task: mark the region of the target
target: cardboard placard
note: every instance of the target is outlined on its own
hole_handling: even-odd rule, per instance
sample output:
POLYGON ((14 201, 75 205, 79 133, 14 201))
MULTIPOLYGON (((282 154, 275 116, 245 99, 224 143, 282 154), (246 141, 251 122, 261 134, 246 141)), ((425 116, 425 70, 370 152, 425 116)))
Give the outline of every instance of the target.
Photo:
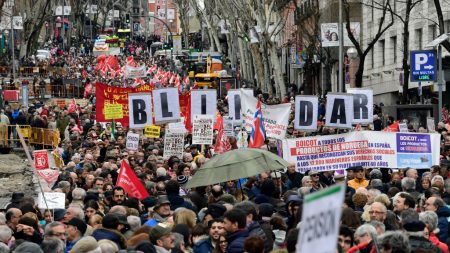
POLYGON ((109 105, 105 105, 104 108, 105 119, 109 120, 112 119, 122 119, 123 117, 123 113, 122 104, 107 104, 109 105))
POLYGON ((144 136, 148 137, 149 138, 159 138, 160 136, 160 131, 161 127, 160 126, 152 125, 146 125, 144 129, 144 136))

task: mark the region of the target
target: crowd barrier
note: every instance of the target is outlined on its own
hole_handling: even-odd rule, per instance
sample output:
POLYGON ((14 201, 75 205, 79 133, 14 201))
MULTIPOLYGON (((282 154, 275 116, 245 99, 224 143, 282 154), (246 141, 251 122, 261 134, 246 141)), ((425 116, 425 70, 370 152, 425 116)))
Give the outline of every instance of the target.
MULTIPOLYGON (((45 87, 37 86, 33 87, 32 83, 28 83, 28 94, 29 98, 41 99, 46 98, 83 98, 84 94, 84 88, 82 84, 81 80, 71 79, 63 79, 63 85, 58 85, 46 84, 45 87)), ((10 86, 6 86, 4 92, 4 99, 7 101, 18 101, 21 99, 23 86, 21 84, 20 87, 10 86)))
MULTIPOLYGON (((20 128, 22 135, 29 145, 34 145, 38 147, 42 146, 42 149, 49 147, 57 147, 60 142, 60 134, 59 130, 55 130, 49 129, 32 127, 28 125, 21 125, 20 128)), ((20 139, 17 133, 15 125, 8 125, 0 122, 0 146, 5 147, 9 147, 20 146, 20 139)))
MULTIPOLYGON (((52 76, 65 74, 65 69, 61 67, 49 67, 43 66, 45 67, 19 67, 19 68, 16 74, 20 77, 32 77, 37 76, 44 77, 48 77, 52 76)), ((12 73, 11 67, 9 66, 0 66, 0 75, 4 77, 8 76, 7 75, 12 73)))

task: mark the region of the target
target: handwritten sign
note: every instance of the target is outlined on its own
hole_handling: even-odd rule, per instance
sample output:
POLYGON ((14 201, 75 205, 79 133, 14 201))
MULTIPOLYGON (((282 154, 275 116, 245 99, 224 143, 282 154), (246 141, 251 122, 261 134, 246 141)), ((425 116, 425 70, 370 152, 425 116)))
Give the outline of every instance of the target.
POLYGON ((155 125, 146 125, 144 129, 144 136, 148 137, 149 138, 159 138, 160 136, 160 127, 155 125))
POLYGON ((210 115, 195 115, 194 118, 192 134, 192 144, 201 144, 212 145, 213 139, 213 128, 214 120, 212 116, 210 115))
POLYGON ((43 193, 39 193, 38 198, 38 207, 43 209, 47 209, 47 204, 49 209, 65 209, 65 193, 55 192, 44 192, 44 195, 41 194, 43 193))
POLYGON ((105 105, 104 109, 105 119, 109 120, 110 119, 122 119, 123 117, 123 113, 122 104, 108 104, 110 105, 105 105))

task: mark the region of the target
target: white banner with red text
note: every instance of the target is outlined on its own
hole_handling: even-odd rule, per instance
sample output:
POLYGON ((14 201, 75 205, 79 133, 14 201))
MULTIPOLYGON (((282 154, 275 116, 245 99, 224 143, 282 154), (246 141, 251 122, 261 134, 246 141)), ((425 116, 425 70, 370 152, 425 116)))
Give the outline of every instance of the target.
POLYGON ((298 171, 305 172, 310 170, 323 171, 340 170, 355 166, 361 166, 365 168, 425 168, 429 169, 433 165, 439 165, 440 147, 440 134, 412 133, 402 133, 367 131, 358 131, 345 134, 322 136, 309 137, 283 140, 283 158, 289 162, 295 163, 298 171))

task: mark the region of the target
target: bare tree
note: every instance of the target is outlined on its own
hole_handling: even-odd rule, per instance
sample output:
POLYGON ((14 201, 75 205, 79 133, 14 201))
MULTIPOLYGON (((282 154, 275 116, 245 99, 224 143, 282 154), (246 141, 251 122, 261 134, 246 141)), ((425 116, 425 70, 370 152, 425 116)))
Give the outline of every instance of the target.
MULTIPOLYGON (((442 34, 446 33, 445 28, 445 26, 443 14, 440 2, 440 0, 434 0, 434 3, 437 15, 439 27, 439 33, 442 34)), ((449 52, 450 52, 450 43, 447 39, 440 44, 449 52)))
POLYGON ((357 51, 359 59, 359 63, 357 71, 355 75, 355 83, 356 87, 362 87, 362 82, 364 70, 364 65, 367 54, 372 50, 374 46, 380 38, 394 23, 394 14, 389 10, 391 9, 390 0, 374 0, 377 4, 377 6, 380 6, 381 16, 378 22, 378 27, 374 36, 370 39, 368 41, 366 48, 364 49, 361 45, 356 39, 352 33, 350 25, 350 5, 347 0, 343 0, 344 2, 344 9, 346 21, 346 27, 349 39, 351 40, 357 51))
POLYGON ((189 31, 189 18, 188 14, 189 14, 190 5, 189 0, 174 0, 174 1, 177 6, 179 15, 180 15, 180 23, 182 30, 182 37, 186 47, 188 47, 189 43, 188 39, 189 31))

